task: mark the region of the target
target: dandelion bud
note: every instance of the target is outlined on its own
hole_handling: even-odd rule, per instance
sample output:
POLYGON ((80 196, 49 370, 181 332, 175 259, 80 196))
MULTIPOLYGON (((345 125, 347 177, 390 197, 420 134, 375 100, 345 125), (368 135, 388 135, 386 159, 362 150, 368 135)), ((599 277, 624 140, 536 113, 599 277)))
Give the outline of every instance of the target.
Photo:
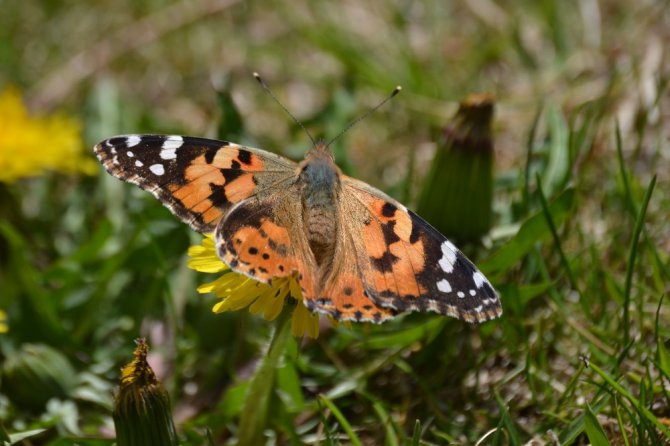
POLYGON ((493 147, 491 125, 494 106, 494 97, 488 94, 472 94, 461 103, 457 112, 444 131, 444 139, 439 145, 429 173, 423 185, 417 212, 443 233, 451 238, 462 241, 476 241, 490 230, 492 218, 493 172, 493 147))
POLYGON ((148 345, 144 339, 139 339, 134 354, 134 359, 122 369, 121 385, 114 401, 113 417, 119 446, 178 445, 178 439, 172 418, 169 397, 168 393, 157 379, 146 359, 148 351, 148 345))

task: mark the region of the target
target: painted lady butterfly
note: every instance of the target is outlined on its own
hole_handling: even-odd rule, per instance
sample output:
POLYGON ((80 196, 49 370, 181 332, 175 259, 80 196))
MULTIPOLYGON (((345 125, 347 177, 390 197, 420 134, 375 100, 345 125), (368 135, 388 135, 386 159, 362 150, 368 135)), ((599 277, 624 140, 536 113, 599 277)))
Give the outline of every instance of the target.
POLYGON ((272 153, 227 142, 193 137, 158 135, 126 135, 106 139, 95 146, 97 156, 110 174, 151 192, 178 217, 201 233, 214 233, 218 256, 235 271, 268 284, 273 278, 295 274, 302 290, 305 305, 310 309, 343 320, 381 322, 407 311, 432 311, 476 323, 500 317, 502 310, 499 297, 487 279, 450 241, 426 222, 397 201, 367 184, 342 174, 326 144, 316 143, 299 164, 272 153))

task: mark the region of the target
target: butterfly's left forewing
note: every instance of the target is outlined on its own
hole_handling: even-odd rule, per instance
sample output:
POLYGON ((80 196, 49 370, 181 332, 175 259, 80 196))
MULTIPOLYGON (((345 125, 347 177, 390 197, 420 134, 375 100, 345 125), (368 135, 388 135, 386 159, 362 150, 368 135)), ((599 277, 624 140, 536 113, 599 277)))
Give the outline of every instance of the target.
POLYGON ((486 321, 501 316, 502 310, 499 297, 487 279, 450 241, 422 219, 399 203, 378 190, 360 181, 344 176, 342 205, 347 231, 351 232, 360 272, 370 298, 381 307, 392 308, 398 312, 415 311, 431 311, 452 316, 472 323, 486 321))
POLYGON ((204 233, 213 232, 220 220, 233 205, 247 198, 270 191, 291 177, 295 168, 295 163, 272 153, 227 142, 200 138, 171 135, 127 135, 110 138, 95 145, 95 153, 109 173, 123 180, 137 185, 153 194, 178 217, 198 231, 204 233))

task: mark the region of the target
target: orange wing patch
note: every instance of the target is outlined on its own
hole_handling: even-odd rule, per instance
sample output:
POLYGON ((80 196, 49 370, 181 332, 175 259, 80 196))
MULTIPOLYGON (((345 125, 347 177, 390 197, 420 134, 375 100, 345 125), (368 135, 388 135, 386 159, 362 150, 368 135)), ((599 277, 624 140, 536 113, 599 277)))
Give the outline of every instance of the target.
POLYGON ((221 148, 213 157, 203 154, 192 160, 184 170, 184 176, 185 184, 170 184, 168 187, 174 197, 185 209, 198 215, 204 224, 210 226, 215 225, 230 206, 254 194, 256 187, 254 179, 254 172, 263 170, 263 160, 251 153, 243 149, 221 148))
POLYGON ((240 273, 247 275, 265 283, 270 283, 273 277, 283 277, 291 274, 298 269, 298 262, 292 254, 289 235, 287 230, 264 217, 259 220, 258 226, 242 226, 226 235, 222 238, 217 246, 219 255, 231 268, 240 273))
POLYGON ((410 299, 417 299, 428 291, 417 279, 418 275, 423 272, 425 265, 425 252, 422 239, 414 234, 412 221, 409 214, 388 201, 368 196, 360 197, 373 217, 362 227, 364 251, 368 258, 366 263, 370 265, 367 276, 368 284, 374 291, 374 295, 385 296, 400 296, 410 299))
POLYGON ((341 273, 334 278, 335 282, 322 292, 322 296, 318 298, 308 295, 303 291, 306 306, 312 311, 317 311, 331 316, 337 320, 346 320, 360 322, 369 322, 380 323, 395 316, 397 312, 392 309, 380 307, 370 299, 359 276, 351 273, 341 273))

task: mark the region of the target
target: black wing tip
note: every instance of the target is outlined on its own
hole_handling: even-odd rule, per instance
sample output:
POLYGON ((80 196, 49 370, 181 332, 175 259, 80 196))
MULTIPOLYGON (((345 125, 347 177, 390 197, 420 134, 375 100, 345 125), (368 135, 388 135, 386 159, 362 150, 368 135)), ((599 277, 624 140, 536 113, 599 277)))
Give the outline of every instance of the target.
POLYGON ((181 135, 179 134, 122 134, 109 137, 102 140, 95 144, 94 149, 102 149, 106 146, 111 148, 126 147, 130 148, 141 143, 153 142, 158 141, 163 142, 171 138, 181 138, 185 145, 201 145, 217 147, 233 144, 229 141, 199 137, 181 135))

